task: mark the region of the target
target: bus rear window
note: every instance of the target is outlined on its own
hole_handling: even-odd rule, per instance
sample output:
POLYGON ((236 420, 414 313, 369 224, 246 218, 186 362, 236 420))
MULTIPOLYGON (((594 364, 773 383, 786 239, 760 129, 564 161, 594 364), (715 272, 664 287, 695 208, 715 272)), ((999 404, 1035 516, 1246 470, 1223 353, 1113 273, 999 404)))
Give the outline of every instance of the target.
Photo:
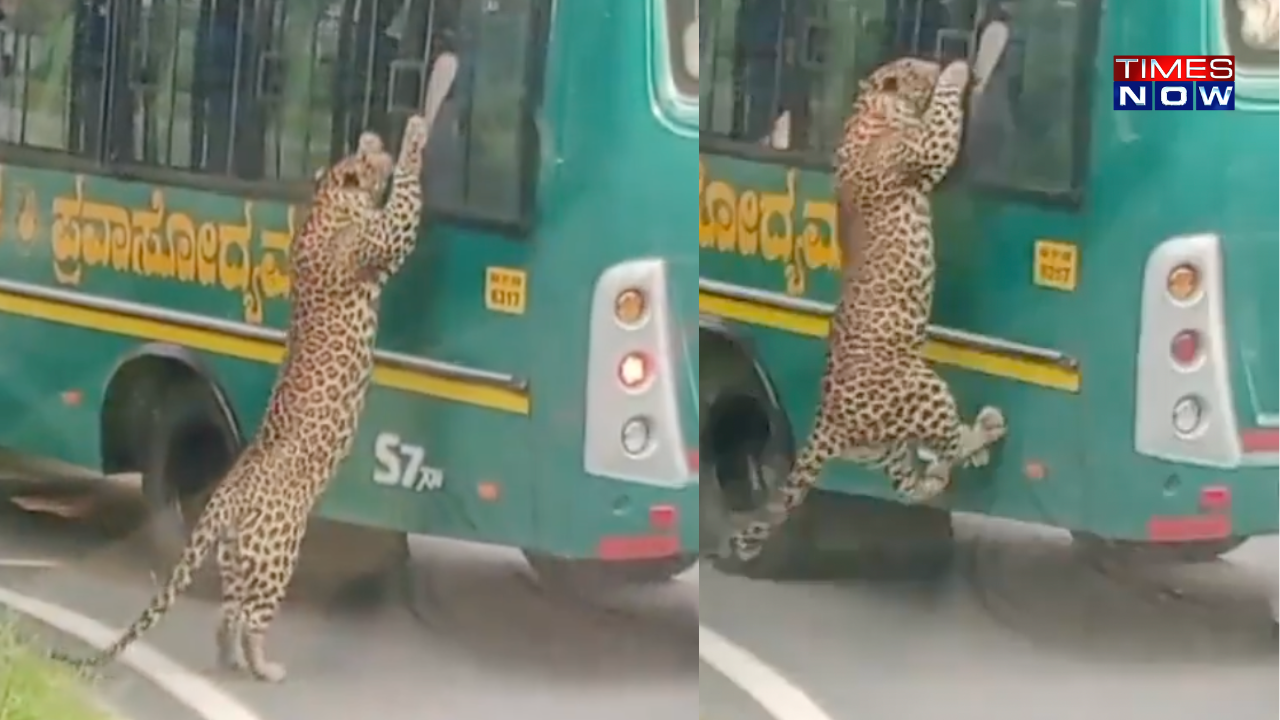
POLYGON ((682 95, 689 98, 698 98, 699 49, 698 0, 666 0, 668 44, 670 55, 669 64, 676 89, 682 95))
POLYGON ((1236 57, 1238 65, 1250 70, 1264 70, 1275 71, 1280 61, 1280 25, 1277 20, 1280 15, 1280 0, 1221 0, 1222 15, 1226 46, 1230 54, 1236 57))

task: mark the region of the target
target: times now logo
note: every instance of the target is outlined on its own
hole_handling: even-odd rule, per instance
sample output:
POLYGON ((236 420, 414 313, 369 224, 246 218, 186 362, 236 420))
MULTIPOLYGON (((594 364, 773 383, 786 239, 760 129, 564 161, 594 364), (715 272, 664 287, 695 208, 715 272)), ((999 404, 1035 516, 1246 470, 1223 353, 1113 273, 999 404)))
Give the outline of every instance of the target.
POLYGON ((1161 55, 1157 56, 1114 56, 1113 81, 1113 110, 1234 110, 1235 56, 1177 56, 1161 55))

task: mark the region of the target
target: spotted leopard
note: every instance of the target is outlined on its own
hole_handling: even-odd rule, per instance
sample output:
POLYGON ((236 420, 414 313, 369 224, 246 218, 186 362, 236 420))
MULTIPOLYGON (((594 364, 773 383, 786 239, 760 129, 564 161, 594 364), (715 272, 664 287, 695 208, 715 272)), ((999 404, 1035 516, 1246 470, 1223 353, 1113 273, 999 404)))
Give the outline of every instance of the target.
POLYGON ((815 426, 784 483, 758 512, 728 538, 721 550, 747 562, 759 555, 770 532, 801 504, 828 460, 839 457, 885 471, 904 500, 922 503, 946 489, 953 465, 978 466, 988 462, 988 447, 1007 432, 1003 415, 996 407, 982 408, 971 426, 963 423, 950 388, 927 364, 923 355, 934 290, 935 264, 930 194, 954 164, 960 148, 964 116, 963 103, 971 75, 965 62, 954 62, 944 69, 927 59, 903 58, 881 66, 860 83, 859 94, 834 157, 841 224, 841 245, 845 258, 841 296, 832 319, 815 426), (935 458, 921 471, 915 454, 922 447, 931 451, 935 458))
POLYGON ((219 666, 247 670, 257 679, 277 683, 285 678, 286 666, 266 659, 265 637, 291 581, 311 511, 337 468, 350 452, 373 371, 379 300, 383 287, 415 248, 422 208, 421 179, 423 156, 434 119, 456 71, 456 60, 446 55, 434 68, 424 113, 407 121, 398 159, 393 163, 378 134, 363 132, 353 153, 318 174, 308 218, 291 243, 292 308, 283 361, 258 432, 212 494, 166 584, 139 617, 113 644, 90 658, 57 657, 82 668, 108 663, 159 621, 189 584, 210 550, 216 549, 222 592, 221 615, 216 635, 219 666), (390 175, 392 188, 385 207, 377 207, 390 175))

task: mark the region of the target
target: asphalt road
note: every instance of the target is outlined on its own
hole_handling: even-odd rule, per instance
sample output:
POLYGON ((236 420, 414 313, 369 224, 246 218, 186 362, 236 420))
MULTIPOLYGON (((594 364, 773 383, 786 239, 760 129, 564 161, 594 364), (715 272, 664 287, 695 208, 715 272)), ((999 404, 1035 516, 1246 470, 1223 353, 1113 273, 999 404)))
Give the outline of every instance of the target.
MULTIPOLYGON (((152 646, 242 703, 257 720, 346 720, 357 716, 481 720, 497 718, 767 720, 1026 720, 1090 720, 1103 716, 1134 720, 1196 720, 1221 715, 1234 720, 1272 720, 1280 715, 1277 658, 1262 578, 1229 563, 1138 571, 1088 566, 1053 533, 1005 524, 964 521, 960 561, 952 577, 933 585, 858 581, 780 584, 740 580, 704 568, 674 584, 638 593, 579 601, 544 594, 514 552, 447 542, 416 540, 410 588, 404 599, 365 609, 333 608, 297 601, 288 606, 271 636, 272 648, 290 667, 290 679, 282 686, 265 686, 212 671, 214 610, 209 602, 186 598, 147 639, 152 646), (826 714, 768 712, 740 686, 766 666, 755 693, 781 683, 804 693, 826 714), (753 656, 755 666, 727 674, 698 656, 699 633, 709 630, 753 656)), ((138 547, 98 521, 73 523, 0 509, 0 589, 54 602, 113 627, 131 619, 149 596, 152 580, 139 561, 138 547)), ((102 679, 107 701, 135 720, 183 720, 200 717, 151 682, 117 666, 102 679)))
MULTIPOLYGON (((962 526, 961 560, 953 576, 938 584, 836 582, 785 584, 747 581, 704 570, 701 576, 701 622, 746 648, 809 695, 832 720, 1027 720, 1090 720, 1113 717, 1128 720, 1200 720, 1212 716, 1237 720, 1273 720, 1280 715, 1276 642, 1272 637, 1265 576, 1230 563, 1139 571, 1096 567, 1081 560, 1058 534, 1023 526, 965 520, 962 526)), ((725 716, 734 703, 733 691, 702 679, 704 717, 725 716)))
MULTIPOLYGON (((697 577, 621 597, 594 597, 589 602, 545 594, 533 580, 520 556, 506 550, 415 539, 409 593, 380 606, 351 609, 315 606, 302 599, 289 605, 273 628, 269 646, 291 673, 284 684, 270 687, 213 670, 214 604, 186 597, 146 639, 153 647, 238 700, 261 720, 348 720, 352 718, 480 720, 519 718, 567 720, 695 718, 698 701, 697 577)), ((133 541, 108 536, 100 522, 76 523, 0 509, 0 590, 55 603, 114 628, 129 622, 144 605, 153 587, 133 541)), ((182 720, 200 717, 145 679, 117 664, 104 673, 101 686, 108 702, 135 720, 182 720)), ((70 648, 85 647, 45 632, 50 641, 70 648)))

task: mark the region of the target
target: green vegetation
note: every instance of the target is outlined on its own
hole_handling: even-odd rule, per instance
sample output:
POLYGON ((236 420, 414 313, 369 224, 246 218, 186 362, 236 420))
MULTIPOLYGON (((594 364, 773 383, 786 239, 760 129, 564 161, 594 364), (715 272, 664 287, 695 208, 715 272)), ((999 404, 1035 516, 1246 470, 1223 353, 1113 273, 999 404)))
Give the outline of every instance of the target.
POLYGON ((10 627, 0 627, 0 720, 108 720, 108 716, 89 700, 82 683, 73 671, 55 665, 27 649, 10 627))

